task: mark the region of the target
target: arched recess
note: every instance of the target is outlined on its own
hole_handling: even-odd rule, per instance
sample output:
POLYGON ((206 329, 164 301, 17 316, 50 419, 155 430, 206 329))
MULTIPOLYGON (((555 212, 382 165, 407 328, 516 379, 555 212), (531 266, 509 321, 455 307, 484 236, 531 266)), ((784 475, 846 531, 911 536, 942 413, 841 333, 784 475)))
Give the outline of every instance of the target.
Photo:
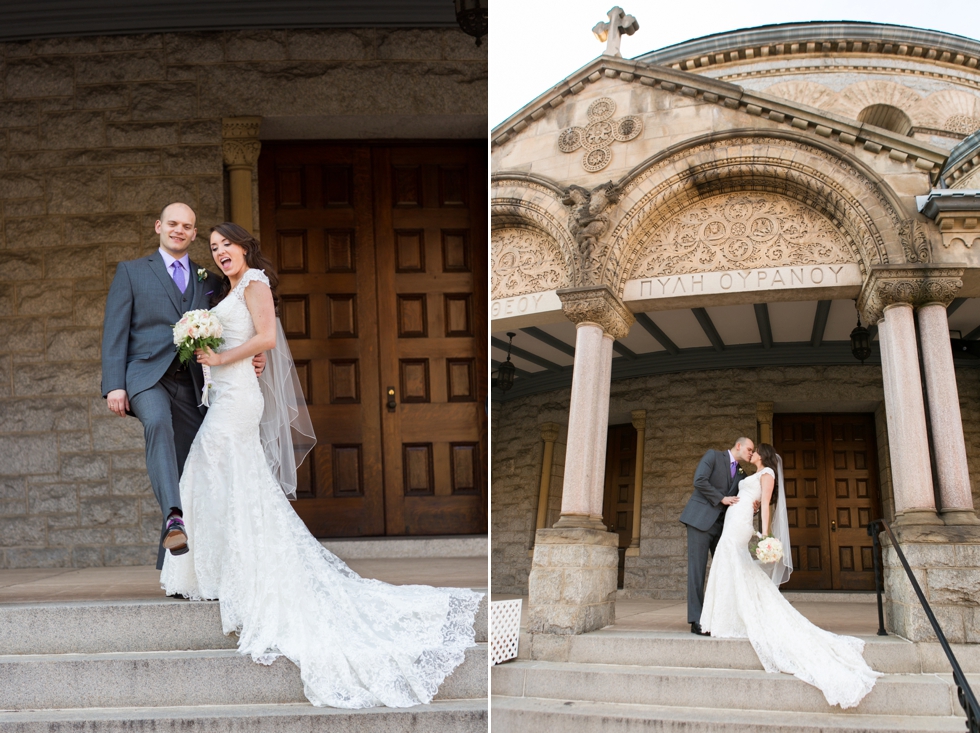
POLYGON ((620 214, 599 256, 601 279, 620 293, 640 258, 651 248, 655 234, 701 202, 725 200, 717 198, 738 194, 752 194, 758 202, 792 201, 796 216, 810 210, 837 233, 837 243, 865 274, 873 263, 929 261, 929 244, 900 205, 894 193, 870 168, 834 147, 826 146, 790 133, 739 130, 697 138, 670 149, 634 168, 620 183, 620 214))
POLYGON ((565 225, 567 211, 561 202, 563 191, 556 183, 542 177, 517 173, 503 173, 492 176, 491 184, 491 300, 567 287, 572 282, 574 263, 574 242, 565 225))

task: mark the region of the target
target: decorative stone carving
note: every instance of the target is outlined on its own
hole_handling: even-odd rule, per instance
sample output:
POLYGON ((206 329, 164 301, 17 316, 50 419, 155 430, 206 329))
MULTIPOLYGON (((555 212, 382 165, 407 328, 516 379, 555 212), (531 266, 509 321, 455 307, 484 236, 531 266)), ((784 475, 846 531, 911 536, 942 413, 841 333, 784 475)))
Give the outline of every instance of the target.
POLYGON ((538 231, 520 228, 507 228, 493 231, 491 239, 491 300, 560 288, 568 285, 566 267, 557 244, 538 231))
POLYGON ((566 190, 562 202, 570 211, 567 226, 576 243, 575 255, 578 284, 583 285, 598 284, 597 272, 602 264, 598 256, 599 240, 608 228, 609 221, 605 211, 619 200, 619 192, 612 182, 607 182, 589 190, 573 184, 566 190))
POLYGON ((607 286, 584 288, 569 288, 557 291, 565 316, 574 323, 590 322, 601 326, 604 332, 616 339, 624 338, 628 333, 635 319, 633 315, 607 286))
POLYGON ((647 240, 646 251, 638 260, 629 278, 653 277, 711 271, 799 265, 848 263, 855 257, 835 227, 823 216, 795 200, 777 194, 759 193, 744 193, 715 197, 696 203, 655 229, 647 240))
POLYGON ((980 129, 980 118, 969 115, 951 115, 945 122, 944 127, 946 130, 966 135, 968 135, 980 129))
POLYGON ((626 116, 616 120, 609 120, 615 114, 616 104, 611 98, 600 98, 591 103, 587 112, 590 122, 585 128, 571 127, 562 131, 557 139, 560 152, 570 153, 584 147, 583 166, 589 173, 600 170, 611 162, 611 146, 614 141, 626 142, 637 137, 642 132, 642 119, 637 116, 626 116))
POLYGON ((899 229, 899 236, 907 262, 914 263, 927 263, 931 261, 931 257, 928 237, 921 224, 914 219, 907 219, 901 222, 899 229))
POLYGON ((262 144, 258 138, 262 117, 240 117, 238 118, 224 118, 222 122, 222 150, 225 165, 232 170, 238 168, 247 167, 250 171, 257 161, 262 144))
POLYGON ((640 28, 637 20, 631 15, 626 15, 620 6, 614 6, 607 14, 608 22, 599 22, 591 30, 598 40, 607 44, 604 55, 608 56, 621 57, 620 47, 622 35, 632 35, 640 28))
POLYGON ((866 323, 877 324, 881 321, 885 307, 904 302, 916 308, 929 303, 937 303, 947 307, 962 286, 963 267, 945 267, 926 265, 906 265, 891 267, 873 267, 858 299, 858 307, 866 323))

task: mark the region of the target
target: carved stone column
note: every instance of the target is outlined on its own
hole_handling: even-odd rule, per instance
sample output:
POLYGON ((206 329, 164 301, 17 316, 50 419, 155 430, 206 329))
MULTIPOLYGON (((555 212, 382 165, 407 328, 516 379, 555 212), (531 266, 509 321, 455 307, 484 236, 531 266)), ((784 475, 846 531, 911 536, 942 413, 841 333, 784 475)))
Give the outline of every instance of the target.
POLYGON ((553 464, 554 446, 559 434, 561 426, 557 423, 547 422, 539 426, 544 446, 541 475, 539 487, 539 497, 536 518, 536 530, 544 528, 546 521, 553 464))
POLYGON ((757 402, 757 421, 759 425, 759 434, 758 438, 760 443, 766 443, 771 445, 773 441, 772 427, 774 410, 774 402, 757 402))
POLYGON ((974 509, 956 379, 949 337, 946 308, 960 285, 959 276, 963 270, 954 270, 947 281, 948 287, 934 293, 935 300, 920 306, 917 312, 921 350, 923 361, 941 505, 940 516, 947 525, 980 524, 974 509))
POLYGON ((611 624, 615 619, 614 601, 617 584, 618 556, 618 534, 607 531, 601 522, 613 339, 625 337, 633 321, 633 316, 607 286, 587 288, 571 288, 558 291, 565 315, 577 324, 576 343, 563 484, 561 516, 554 528, 537 530, 531 572, 529 578, 528 631, 535 634, 580 634, 611 624))
POLYGON ((946 270, 925 265, 904 265, 895 267, 879 266, 873 267, 859 299, 859 305, 868 323, 877 324, 881 348, 882 368, 896 516, 895 525, 943 524, 936 511, 913 311, 915 306, 935 300, 935 293, 947 286, 946 270))
POLYGON ((222 130, 222 148, 224 163, 229 172, 229 181, 231 212, 232 221, 254 234, 252 211, 252 173, 259 156, 261 145, 258 135, 262 117, 236 117, 223 119, 222 130))
POLYGON ((633 410, 631 413, 632 423, 637 432, 635 465, 632 534, 630 546, 626 550, 626 556, 640 556, 640 539, 642 494, 644 467, 645 431, 647 410, 633 410))

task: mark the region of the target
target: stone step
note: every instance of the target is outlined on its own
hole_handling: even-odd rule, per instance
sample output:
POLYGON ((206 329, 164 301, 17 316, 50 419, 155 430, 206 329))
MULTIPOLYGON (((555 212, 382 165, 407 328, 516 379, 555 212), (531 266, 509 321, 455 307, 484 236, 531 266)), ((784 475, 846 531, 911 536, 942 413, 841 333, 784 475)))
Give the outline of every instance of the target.
POLYGON ((437 702, 408 709, 376 708, 353 710, 314 707, 306 703, 267 705, 250 704, 246 705, 148 708, 118 708, 83 710, 54 710, 19 712, 0 712, 0 733, 61 733, 84 730, 88 733, 115 733, 122 730, 134 733, 318 733, 323 730, 343 733, 487 733, 487 700, 457 700, 437 702))
POLYGON ((489 549, 488 535, 462 535, 458 536, 357 538, 320 539, 320 544, 345 561, 364 559, 412 558, 460 558, 487 557, 489 549))
MULTIPOLYGON (((285 658, 280 658, 271 665, 260 665, 232 650, 108 653, 104 654, 0 655, 0 710, 83 708, 162 707, 178 702, 183 705, 239 705, 300 703, 306 701, 298 668, 285 658)), ((481 644, 468 650, 465 661, 443 682, 436 699, 443 700, 487 698, 488 645, 481 644)))
MULTIPOLYGON (((495 695, 609 703, 674 706, 742 710, 760 709, 795 713, 824 713, 841 710, 829 706, 819 690, 789 675, 774 674, 753 670, 634 666, 618 664, 589 664, 519 661, 494 666, 492 673, 492 691, 495 695)), ((878 679, 875 687, 858 707, 845 712, 875 715, 951 716, 961 714, 950 678, 933 675, 887 675, 878 679)))
POLYGON ((567 733, 680 733, 719 731, 730 733, 859 733, 865 731, 879 731, 883 733, 963 733, 963 718, 855 714, 774 712, 767 710, 728 710, 667 706, 582 702, 553 699, 500 697, 494 695, 491 699, 492 715, 491 733, 516 733, 526 731, 561 731, 567 733))
MULTIPOLYGON (((0 654, 96 654, 100 653, 227 649, 236 648, 236 637, 223 635, 218 603, 214 601, 197 602, 162 598, 155 600, 125 601, 90 601, 24 604, 0 604, 0 654)), ((486 642, 488 598, 485 594, 475 620, 476 641, 486 642)), ((475 589, 485 593, 487 589, 475 589)))
MULTIPOLYGON (((717 639, 680 632, 632 631, 606 629, 582 635, 521 635, 519 650, 521 658, 542 661, 604 664, 613 661, 623 665, 756 670, 763 669, 754 650, 748 640, 717 639)), ((864 636, 865 645, 864 658, 874 670, 892 674, 951 673, 949 662, 938 643, 913 643, 894 635, 884 637, 864 636)), ((980 673, 980 645, 956 644, 951 648, 965 673, 980 673)))

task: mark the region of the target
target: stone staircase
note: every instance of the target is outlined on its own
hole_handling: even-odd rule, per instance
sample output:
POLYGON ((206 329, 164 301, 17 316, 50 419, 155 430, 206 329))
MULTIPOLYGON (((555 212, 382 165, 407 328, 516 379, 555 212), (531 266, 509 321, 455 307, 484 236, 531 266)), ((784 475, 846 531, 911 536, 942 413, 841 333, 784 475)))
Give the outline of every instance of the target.
POLYGON ((270 666, 259 665, 236 653, 234 638, 222 635, 218 603, 168 600, 0 604, 0 729, 3 733, 136 731, 227 732, 263 731, 414 732, 468 732, 487 731, 487 601, 485 597, 475 624, 479 645, 469 650, 465 662, 444 682, 434 703, 409 709, 376 708, 356 711, 314 707, 306 701, 297 667, 282 657, 270 666))
MULTIPOLYGON (((563 733, 634 733, 640 731, 704 731, 786 733, 793 731, 848 733, 862 731, 959 731, 965 730, 965 717, 959 706, 949 666, 938 644, 914 644, 897 637, 866 637, 865 658, 874 669, 886 673, 856 709, 830 708, 819 691, 789 675, 765 673, 748 641, 712 639, 679 632, 604 630, 578 636, 521 635, 521 659, 493 667, 491 681, 492 732, 505 733, 532 730, 559 730, 563 733)), ((980 685, 980 648, 958 644, 953 650, 976 690, 980 685)))

